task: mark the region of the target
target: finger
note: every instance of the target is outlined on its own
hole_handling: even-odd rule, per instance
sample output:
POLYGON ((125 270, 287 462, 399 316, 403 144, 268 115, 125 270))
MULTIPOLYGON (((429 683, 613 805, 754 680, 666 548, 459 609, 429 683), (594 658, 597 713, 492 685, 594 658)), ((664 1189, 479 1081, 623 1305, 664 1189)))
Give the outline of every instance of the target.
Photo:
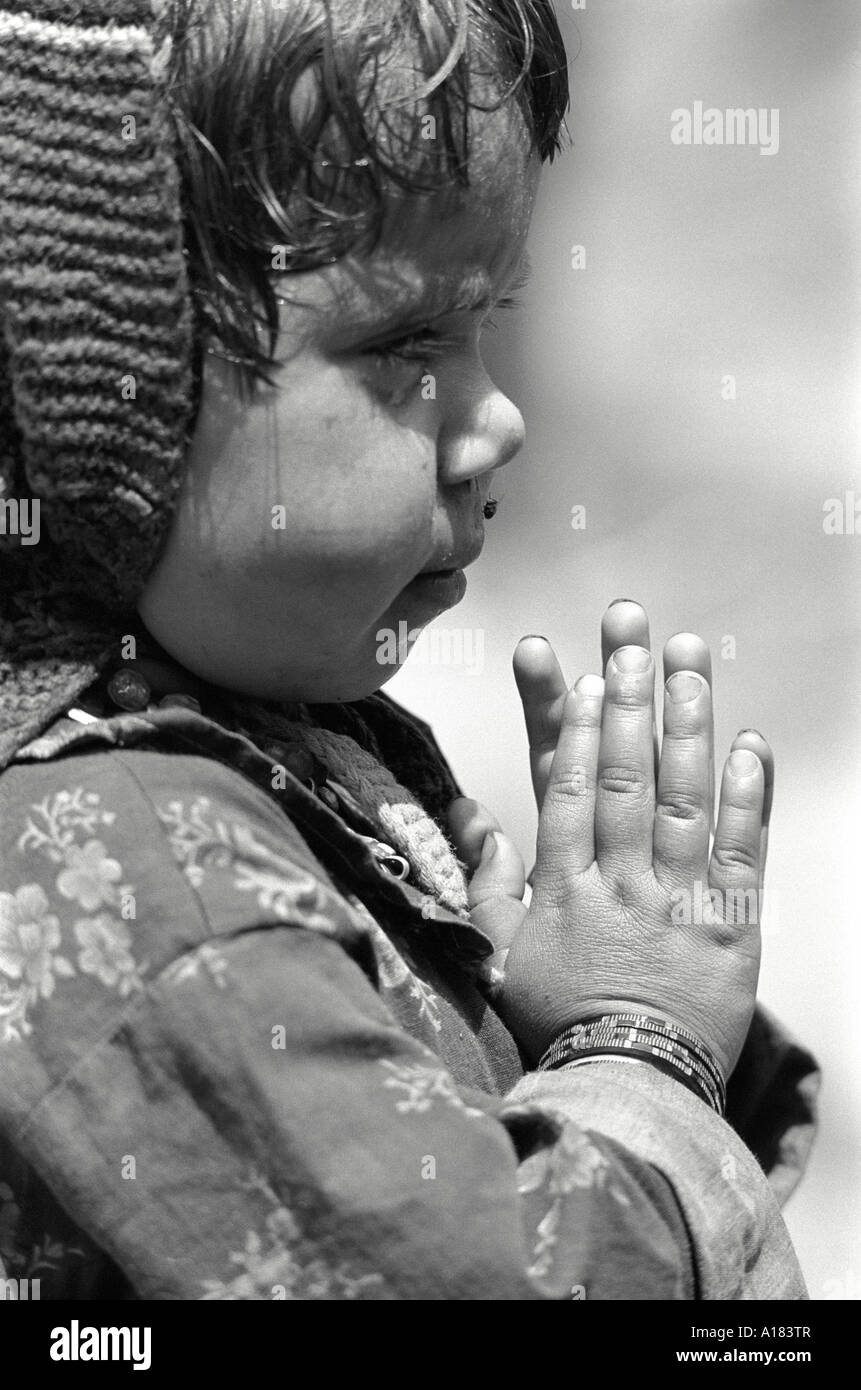
POLYGON ((732 750, 739 748, 746 748, 755 753, 763 765, 764 781, 763 824, 766 828, 770 821, 773 799, 775 762, 772 749, 762 734, 753 729, 739 731, 732 743, 732 750))
POLYGON ((453 799, 447 809, 447 817, 452 840, 458 856, 471 872, 477 868, 486 836, 490 831, 502 829, 498 821, 488 809, 475 799, 462 796, 453 799))
POLYGON ((681 671, 692 671, 698 673, 711 685, 712 681, 712 668, 710 650, 706 642, 696 634, 681 632, 670 637, 665 645, 663 655, 664 677, 665 682, 675 673, 681 671))
POLYGON ((595 859, 594 819, 597 769, 601 734, 604 681, 596 675, 585 675, 568 694, 563 710, 562 723, 555 755, 552 762, 539 823, 535 880, 537 885, 544 875, 564 866, 566 873, 580 873, 589 868, 595 859))
MULTIPOLYGON (((650 634, 648 618, 642 606, 633 600, 621 599, 613 602, 606 611, 602 620, 601 633, 602 655, 602 669, 605 673, 607 665, 614 651, 624 646, 638 646, 650 651, 650 634)), ((656 721, 653 725, 654 775, 657 781, 659 764, 659 745, 656 721)))
POLYGON ((530 768, 534 793, 539 812, 543 803, 548 778, 561 726, 563 709, 568 688, 553 649, 547 639, 537 636, 522 638, 515 650, 513 662, 515 679, 522 702, 529 746, 530 768))
MULTIPOLYGON (((686 670, 698 673, 712 686, 712 670, 710 650, 707 644, 696 634, 681 632, 672 636, 665 645, 663 656, 664 676, 665 683, 675 673, 686 670)), ((713 832, 715 824, 714 808, 715 794, 714 771, 714 728, 713 704, 709 714, 710 760, 711 775, 709 793, 709 825, 713 832)))
POLYGON ((459 796, 448 805, 447 816, 453 842, 459 857, 471 871, 468 887, 468 902, 473 923, 490 938, 496 951, 507 949, 513 933, 521 923, 525 909, 521 901, 525 890, 525 868, 522 858, 513 841, 505 835, 492 813, 477 800, 459 796))
POLYGON ((759 923, 760 854, 764 792, 764 771, 758 757, 749 749, 741 748, 731 753, 724 768, 717 825, 709 870, 709 888, 718 890, 724 919, 728 924, 759 923))
POLYGON ((762 893, 767 859, 769 827, 773 801, 775 762, 773 752, 764 737, 756 730, 748 729, 740 732, 733 741, 731 751, 737 748, 748 748, 756 754, 763 766, 764 780, 763 822, 760 841, 760 875, 759 888, 762 893))
POLYGON ((649 652, 639 647, 626 647, 613 653, 607 667, 595 806, 595 831, 596 855, 601 873, 618 878, 651 870, 655 795, 654 754, 652 731, 654 718, 654 664, 649 652))
POLYGON ((490 830, 486 836, 478 864, 468 884, 468 902, 472 923, 492 941, 496 952, 507 950, 522 924, 527 910, 522 900, 525 889, 524 865, 518 850, 511 839, 499 830, 490 830))
POLYGON ((637 646, 650 650, 650 638, 648 618, 642 606, 634 601, 625 599, 614 600, 602 617, 601 632, 602 654, 602 670, 606 673, 607 664, 614 651, 621 647, 637 646))
POLYGON ((667 886, 698 884, 696 891, 700 896, 707 886, 710 830, 711 742, 711 697, 709 684, 700 673, 677 671, 665 684, 663 715, 663 735, 653 838, 655 876, 667 886))

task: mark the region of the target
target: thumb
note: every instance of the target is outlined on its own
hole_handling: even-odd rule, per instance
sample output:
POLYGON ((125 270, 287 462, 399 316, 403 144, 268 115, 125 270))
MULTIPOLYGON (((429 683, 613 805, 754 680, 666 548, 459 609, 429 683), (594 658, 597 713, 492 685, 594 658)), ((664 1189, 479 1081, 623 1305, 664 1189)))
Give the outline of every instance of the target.
POLYGON ((468 887, 468 903, 473 924, 493 941, 497 952, 508 948, 527 911, 521 900, 525 890, 525 866, 514 842, 502 831, 496 818, 478 800, 458 796, 448 807, 448 819, 453 841, 460 858, 472 872, 468 887))
POLYGON ((525 873, 522 859, 514 843, 501 830, 490 830, 485 836, 478 865, 471 878, 468 887, 468 901, 472 922, 493 942, 496 952, 507 950, 521 926, 527 910, 522 900, 525 889, 525 873))

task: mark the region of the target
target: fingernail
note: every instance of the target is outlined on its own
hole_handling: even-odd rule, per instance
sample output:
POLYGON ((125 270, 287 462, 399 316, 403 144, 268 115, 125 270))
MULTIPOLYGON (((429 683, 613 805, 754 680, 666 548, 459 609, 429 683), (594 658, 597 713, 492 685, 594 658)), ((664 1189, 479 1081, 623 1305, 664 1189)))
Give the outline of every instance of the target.
POLYGON ((607 607, 612 607, 617 605, 621 603, 636 603, 636 601, 631 599, 623 598, 617 598, 610 603, 607 607))
POLYGON ((699 696, 707 683, 698 674, 690 672, 679 672, 671 676, 666 683, 666 690, 669 697, 673 702, 681 704, 691 702, 699 696))
POLYGON ((763 738, 763 735, 756 729, 750 728, 740 730, 737 736, 741 736, 743 734, 752 734, 760 738, 763 738))
POLYGON ((736 749, 731 753, 728 763, 728 769, 733 776, 739 778, 753 775, 760 765, 759 760, 752 751, 745 749, 736 749))
POLYGON ((544 635, 531 633, 523 635, 520 640, 522 641, 531 639, 540 640, 546 642, 549 640, 544 635))
POLYGON ((585 696, 600 696, 603 692, 604 684, 602 678, 596 675, 590 673, 582 676, 578 679, 575 685, 575 690, 579 693, 585 696))
POLYGON ((487 863, 494 857, 497 851, 497 843, 494 831, 490 831, 486 835, 482 844, 482 848, 480 858, 480 863, 487 863))
POLYGON ((638 646, 626 646, 616 650, 613 654, 612 660, 617 670, 623 673, 641 673, 647 671, 651 664, 651 656, 649 652, 638 646))

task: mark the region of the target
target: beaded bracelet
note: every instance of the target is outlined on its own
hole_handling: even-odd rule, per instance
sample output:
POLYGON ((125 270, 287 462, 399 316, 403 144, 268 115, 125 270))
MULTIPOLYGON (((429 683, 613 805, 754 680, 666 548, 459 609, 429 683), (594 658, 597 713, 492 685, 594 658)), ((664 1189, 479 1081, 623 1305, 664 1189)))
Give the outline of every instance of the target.
POLYGON ((581 1021, 562 1032, 553 1042, 538 1062, 538 1070, 557 1069, 586 1060, 618 1057, 645 1061, 678 1080, 723 1117, 726 1107, 726 1085, 717 1061, 697 1036, 681 1026, 648 1015, 629 1012, 596 1016, 581 1021))
POLYGON ((649 1066, 668 1075, 681 1084, 699 1099, 714 1104, 700 1086, 672 1065, 654 1056, 632 1055, 630 1051, 625 1049, 608 1049, 594 1054, 589 1053, 574 1060, 562 1063, 555 1069, 568 1071, 584 1065, 630 1063, 649 1066))
POLYGON ((559 1066, 574 1058, 603 1053, 636 1055, 655 1064, 663 1063, 691 1084, 722 1114, 725 1103, 725 1087, 721 1073, 713 1057, 696 1036, 678 1025, 633 1012, 616 1015, 605 1015, 582 1021, 562 1034, 550 1047, 538 1066, 545 1069, 559 1066))
POLYGON ((676 1066, 686 1075, 697 1079, 706 1090, 722 1092, 723 1080, 716 1063, 711 1055, 694 1035, 674 1025, 669 1025, 644 1015, 626 1014, 605 1016, 592 1021, 587 1037, 580 1034, 576 1045, 578 1054, 583 1055, 587 1051, 594 1053, 607 1049, 627 1051, 642 1046, 655 1058, 676 1066))

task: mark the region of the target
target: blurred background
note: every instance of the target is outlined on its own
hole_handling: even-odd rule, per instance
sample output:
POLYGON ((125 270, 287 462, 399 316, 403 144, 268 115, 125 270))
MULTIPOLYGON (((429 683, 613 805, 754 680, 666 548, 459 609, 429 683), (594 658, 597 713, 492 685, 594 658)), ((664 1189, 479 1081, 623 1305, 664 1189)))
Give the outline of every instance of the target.
POLYGON ((712 644, 719 755, 739 728, 759 727, 775 748, 778 773, 767 886, 761 999, 817 1054, 824 1072, 821 1129, 808 1175, 785 1212, 814 1299, 861 1299, 861 959, 858 873, 861 824, 861 467, 859 452, 861 7, 853 0, 591 0, 582 8, 556 0, 571 61, 573 146, 546 172, 530 245, 535 271, 521 311, 488 337, 486 359, 527 420, 528 446, 493 489, 502 502, 463 603, 432 626, 450 636, 417 652, 386 689, 431 722, 463 788, 492 808, 531 866, 536 822, 510 654, 521 635, 535 631, 551 638, 570 680, 599 666, 598 631, 602 611, 616 597, 636 598, 648 609, 656 653, 673 631, 694 630, 712 644), (671 112, 697 103, 720 108, 779 110, 779 147, 769 156, 750 146, 673 144, 671 112))

